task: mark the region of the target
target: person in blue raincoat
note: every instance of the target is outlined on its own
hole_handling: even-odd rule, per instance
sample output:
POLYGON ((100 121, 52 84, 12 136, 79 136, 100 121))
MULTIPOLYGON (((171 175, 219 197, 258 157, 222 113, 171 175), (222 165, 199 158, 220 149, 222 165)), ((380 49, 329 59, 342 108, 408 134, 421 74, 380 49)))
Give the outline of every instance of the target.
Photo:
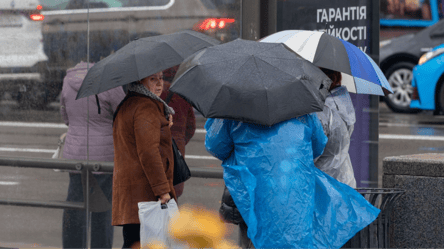
POLYGON ((205 143, 207 150, 213 155, 223 161, 225 183, 248 228, 248 236, 256 248, 339 248, 349 240, 353 235, 376 219, 379 210, 366 201, 358 192, 332 178, 315 167, 313 160, 322 154, 327 138, 324 134, 322 126, 316 114, 309 114, 285 121, 270 127, 225 119, 208 119, 205 125, 207 131, 205 143))
POLYGON ((352 165, 349 153, 350 141, 356 119, 355 112, 351 98, 345 86, 341 86, 342 77, 340 72, 322 68, 321 69, 332 81, 330 89, 330 94, 326 99, 323 111, 316 113, 323 126, 324 132, 328 136, 328 141, 324 150, 321 156, 315 160, 315 166, 332 177, 341 182, 348 185, 353 188, 356 188, 356 182, 352 165))

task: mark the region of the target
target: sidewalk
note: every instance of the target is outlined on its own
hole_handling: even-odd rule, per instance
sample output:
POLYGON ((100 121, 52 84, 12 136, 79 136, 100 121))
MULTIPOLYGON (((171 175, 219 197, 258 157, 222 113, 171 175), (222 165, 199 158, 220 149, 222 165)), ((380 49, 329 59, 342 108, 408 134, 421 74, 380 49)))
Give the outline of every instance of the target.
POLYGON ((34 244, 18 243, 6 243, 0 242, 0 249, 25 248, 57 248, 55 247, 46 247, 48 246, 43 247, 43 245, 35 243, 34 244))

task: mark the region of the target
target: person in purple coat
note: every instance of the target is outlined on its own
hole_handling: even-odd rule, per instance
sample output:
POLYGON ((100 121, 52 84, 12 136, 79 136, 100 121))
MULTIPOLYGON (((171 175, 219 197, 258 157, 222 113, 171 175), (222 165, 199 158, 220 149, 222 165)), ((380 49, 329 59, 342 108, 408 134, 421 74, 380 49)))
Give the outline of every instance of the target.
MULTIPOLYGON (((114 112, 121 101, 126 95, 121 87, 115 88, 97 95, 100 102, 101 114, 98 113, 98 106, 94 97, 84 98, 76 100, 76 96, 86 74, 88 69, 92 67, 93 63, 80 62, 73 68, 67 70, 67 74, 63 81, 63 86, 60 100, 62 117, 68 129, 63 150, 63 158, 67 159, 82 160, 87 160, 87 153, 89 153, 89 160, 100 161, 108 161, 112 162, 114 158, 113 132, 112 125, 114 112)), ((65 209, 63 215, 63 225, 62 236, 63 248, 82 248, 86 240, 85 232, 86 226, 86 221, 85 210, 65 209)), ((113 238, 113 227, 111 224, 111 209, 104 212, 92 212, 91 219, 91 248, 112 248, 113 238)), ((67 201, 79 202, 83 202, 83 190, 81 174, 74 172, 69 172, 69 183, 67 201)), ((112 174, 94 174, 95 179, 108 200, 111 204, 112 198, 112 174)))

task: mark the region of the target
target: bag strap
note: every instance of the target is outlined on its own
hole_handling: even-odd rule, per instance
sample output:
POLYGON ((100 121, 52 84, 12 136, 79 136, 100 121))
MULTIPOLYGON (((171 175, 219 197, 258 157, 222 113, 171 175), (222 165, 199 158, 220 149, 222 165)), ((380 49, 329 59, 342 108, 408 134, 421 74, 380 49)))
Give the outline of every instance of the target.
POLYGON ((166 101, 164 102, 168 104, 169 103, 171 99, 174 94, 173 92, 168 91, 168 94, 164 101, 166 101))
POLYGON ((115 119, 117 114, 124 102, 132 96, 131 92, 128 92, 128 93, 122 101, 121 101, 116 109, 116 110, 113 115, 113 123, 115 119))
POLYGON ((67 134, 66 132, 62 134, 59 139, 58 145, 60 146, 64 144, 65 143, 65 139, 67 134))

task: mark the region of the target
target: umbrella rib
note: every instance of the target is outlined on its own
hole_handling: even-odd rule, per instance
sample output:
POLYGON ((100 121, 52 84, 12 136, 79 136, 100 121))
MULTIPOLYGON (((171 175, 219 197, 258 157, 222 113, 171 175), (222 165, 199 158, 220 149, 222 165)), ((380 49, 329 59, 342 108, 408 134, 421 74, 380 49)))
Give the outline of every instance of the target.
MULTIPOLYGON (((278 70, 286 74, 287 75, 291 76, 291 77, 295 78, 297 77, 293 75, 279 68, 278 68, 275 66, 264 60, 261 60, 265 63, 278 70)), ((284 60, 292 61, 292 59, 281 59, 284 60)), ((273 57, 267 57, 270 58, 275 58, 273 57)))
MULTIPOLYGON (((227 77, 226 76, 227 80, 226 82, 230 82, 233 77, 234 77, 235 73, 239 71, 251 58, 248 58, 242 65, 238 67, 236 71, 233 71, 231 75, 229 76, 231 77, 227 77)), ((213 104, 207 109, 210 110, 211 110, 215 102, 213 102, 213 104)), ((223 87, 220 87, 218 93, 214 96, 218 96, 219 92, 220 94, 220 89, 223 87)), ((229 61, 231 60, 227 60, 225 61, 229 61)))
MULTIPOLYGON (((158 42, 155 43, 159 43, 159 45, 163 44, 168 46, 175 54, 176 52, 176 54, 180 59, 181 57, 181 63, 180 61, 177 65, 182 63, 185 58, 183 58, 177 50, 167 42, 163 41, 162 43, 158 42)), ((161 69, 163 70, 167 69, 169 68, 173 66, 174 66, 176 65, 171 65, 166 68, 161 69)), ((154 43, 154 41, 143 41, 146 42, 154 43)), ((141 77, 141 75, 138 75, 139 80, 141 77)), ((139 70, 137 70, 138 72, 139 74, 139 70)), ((153 72, 156 73, 158 72, 153 72)), ((149 76, 148 74, 147 76, 149 76)))
MULTIPOLYGON (((271 49, 269 48, 265 48, 261 51, 256 53, 254 53, 259 55, 261 54, 268 51, 269 50, 271 49)), ((272 44, 274 45, 274 47, 278 46, 282 46, 282 45, 281 43, 261 43, 264 44, 270 44, 270 45, 272 44)), ((274 58, 276 57, 272 57, 270 58, 274 58)), ((270 46, 268 45, 266 45, 268 46, 270 46)), ((265 55, 264 57, 266 57, 265 55)))
MULTIPOLYGON (((217 63, 218 64, 222 64, 223 62, 227 62, 228 60, 228 62, 233 60, 232 58, 228 58, 228 59, 214 61, 212 62, 206 62, 205 65, 209 65, 217 63)), ((225 52, 224 50, 224 54, 235 54, 237 56, 241 53, 231 52, 225 52)), ((207 48, 209 49, 213 49, 213 47, 209 47, 211 48, 207 48)), ((250 54, 249 56, 251 56, 250 54)), ((271 58, 273 58, 272 56, 271 58)))
POLYGON ((212 62, 205 63, 205 65, 217 64, 216 63, 218 64, 223 62, 232 61, 232 59, 227 59, 223 60, 220 60, 212 62))
MULTIPOLYGON (((248 56, 252 56, 250 54, 237 51, 236 52, 221 50, 217 49, 216 45, 215 47, 214 45, 213 47, 206 48, 209 50, 215 50, 221 53, 228 54, 234 54, 237 58, 239 55, 240 54, 244 54, 248 56)), ((215 63, 220 63, 232 60, 231 58, 223 60, 219 60, 212 62, 206 63, 207 65, 215 63)))
MULTIPOLYGON (((156 44, 160 42, 159 41, 143 40, 143 43, 152 43, 156 44)), ((137 77, 140 81, 141 80, 141 76, 139 72, 139 70, 137 70, 137 77)), ((134 53, 133 53, 135 56, 136 52, 135 50, 138 48, 135 45, 134 49, 134 53)), ((137 56, 135 61, 137 66, 138 63, 137 62, 137 56)), ((168 44, 165 42, 168 46, 170 44, 168 44)), ((150 76, 148 75, 144 77, 150 76)), ((176 50, 175 52, 177 53, 176 50)), ((156 71, 155 73, 157 73, 156 71)))
MULTIPOLYGON (((135 57, 136 49, 137 46, 134 46, 133 54, 132 54, 135 58, 134 57, 136 64, 137 67, 137 57, 135 57)), ((137 71, 137 79, 141 80, 139 73, 139 70, 135 70, 137 71)))
MULTIPOLYGON (((358 88, 355 78, 352 74, 353 73, 349 74, 352 77, 354 86, 355 88, 356 93, 359 91, 357 90, 358 88)), ((347 58, 351 58, 349 56, 348 50, 346 49, 345 49, 346 54, 347 54, 347 58)), ((351 65, 350 62, 348 66, 350 67, 350 72, 352 72, 351 67, 351 65)), ((341 44, 342 43, 344 47, 345 48, 344 44, 342 42, 341 40, 341 44)), ((348 59, 349 61, 351 60, 349 59, 348 59)))
POLYGON ((176 49, 166 42, 164 43, 169 46, 177 55, 183 59, 184 59, 186 58, 182 58, 182 57, 176 49))
MULTIPOLYGON (((292 78, 296 78, 297 77, 293 75, 279 68, 278 68, 275 66, 266 61, 262 60, 265 63, 271 66, 271 67, 276 69, 279 70, 279 71, 284 73, 292 78)), ((268 91, 267 93, 267 102, 268 100, 268 91)), ((282 59, 285 60, 292 60, 290 59, 282 59)), ((305 86, 304 84, 301 86, 305 86)), ((267 112, 270 113, 272 112, 267 112)), ((269 56, 268 58, 270 58, 269 56)), ((271 58, 273 58, 272 56, 271 58)))
MULTIPOLYGON (((134 60, 134 61, 136 65, 137 69, 136 71, 137 75, 137 79, 140 80, 146 77, 150 76, 148 75, 146 75, 146 76, 140 73, 140 71, 138 67, 137 66, 139 64, 137 60, 137 56, 135 56, 138 48, 141 46, 143 46, 143 43, 150 43, 154 43, 156 45, 161 43, 157 41, 143 40, 137 40, 141 42, 138 43, 142 43, 138 46, 135 46, 131 49, 133 50, 131 55, 135 57, 134 60), (142 78, 142 75, 145 76, 142 78)), ((182 58, 173 47, 171 47, 168 43, 164 42, 164 44, 168 45, 175 53, 179 55, 180 58, 182 58)), ((156 73, 158 72, 153 72, 156 73)), ((172 66, 174 66, 173 64, 172 66)), ((165 69, 167 69, 166 67, 165 69)), ((130 81, 129 83, 131 83, 130 81)))
MULTIPOLYGON (((194 36, 188 33, 182 33, 185 35, 199 39, 204 42, 208 44, 206 45, 210 45, 211 48, 212 44, 211 43, 196 36, 194 36)), ((170 47, 181 57, 179 53, 176 49, 166 42, 165 43, 170 47)), ((202 50, 201 49, 199 50, 198 51, 202 50)), ((203 49, 205 48, 201 48, 203 49)), ((184 57, 183 59, 185 59, 184 57)))
MULTIPOLYGON (((268 91, 265 91, 267 107, 267 120, 270 120, 270 110, 268 109, 269 107, 268 102, 269 104, 268 98, 269 100, 268 95, 268 91)), ((254 62, 256 66, 256 70, 260 73, 261 76, 263 76, 263 73, 260 71, 256 60, 257 60, 257 58, 253 56, 254 62)), ((263 79, 264 77, 260 77, 263 88, 264 86, 263 79)), ((260 61, 262 61, 269 65, 272 65, 263 60, 260 61)), ((275 68, 274 65, 273 68, 275 68)))
MULTIPOLYGON (((236 72, 237 74, 238 70, 239 72, 240 70, 251 58, 249 58, 246 60, 245 61, 238 69, 237 67, 237 70, 233 72, 231 76, 227 79, 230 79, 226 82, 229 82, 236 72)), ((226 60, 229 61, 231 60, 226 60)))
MULTIPOLYGON (((102 82, 104 75, 103 71, 105 71, 106 65, 103 67, 102 73, 101 71, 100 76, 100 80, 97 82, 102 82)), ((101 88, 101 84, 99 84, 99 86, 97 90, 97 92, 98 92, 99 92, 101 88)), ((111 59, 114 60, 114 57, 111 59)), ((97 93, 95 93, 97 94, 99 94, 97 93)))
MULTIPOLYGON (((105 68, 106 64, 103 68, 102 72, 100 74, 100 78, 98 82, 102 82, 103 78, 103 74, 104 76, 103 72, 105 68)), ((100 85, 101 84, 98 84, 98 88, 97 89, 96 94, 98 94, 97 91, 98 93, 101 87, 100 86, 100 85)), ((91 69, 91 68, 87 71, 89 72, 91 69)), ((114 60, 114 56, 113 58, 110 59, 114 60)), ((97 65, 96 63, 95 65, 97 65)))
MULTIPOLYGON (((115 55, 111 58, 110 59, 110 63, 106 63, 108 64, 106 66, 105 64, 104 68, 102 69, 105 69, 108 65, 109 64, 110 64, 118 58, 117 53, 112 54, 115 55)), ((103 74, 103 71, 105 71, 105 70, 102 70, 102 74, 101 72, 100 76, 101 74, 100 79, 98 82, 102 82, 103 80, 103 78, 105 74, 103 74)), ((101 88, 99 84, 98 92, 99 92, 101 88)), ((127 84, 131 83, 132 82, 128 82, 127 84)), ((135 49, 135 48, 136 47, 132 48, 135 49)))
POLYGON ((295 57, 295 58, 283 58, 274 56, 262 55, 262 57, 274 59, 285 60, 293 60, 296 58, 299 59, 309 61, 301 57, 296 53, 291 51, 288 52, 292 53, 295 57))

